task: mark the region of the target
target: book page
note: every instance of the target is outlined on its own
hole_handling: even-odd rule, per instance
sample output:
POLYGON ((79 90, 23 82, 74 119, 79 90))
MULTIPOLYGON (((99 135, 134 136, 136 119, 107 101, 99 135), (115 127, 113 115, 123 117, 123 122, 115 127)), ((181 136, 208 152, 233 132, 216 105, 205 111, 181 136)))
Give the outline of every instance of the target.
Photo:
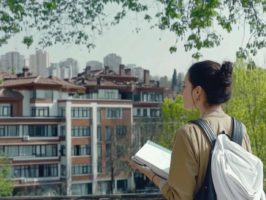
POLYGON ((171 151, 153 142, 149 141, 147 141, 143 147, 132 157, 133 160, 140 164, 148 166, 155 173, 163 178, 167 179, 169 172, 171 157, 171 151))

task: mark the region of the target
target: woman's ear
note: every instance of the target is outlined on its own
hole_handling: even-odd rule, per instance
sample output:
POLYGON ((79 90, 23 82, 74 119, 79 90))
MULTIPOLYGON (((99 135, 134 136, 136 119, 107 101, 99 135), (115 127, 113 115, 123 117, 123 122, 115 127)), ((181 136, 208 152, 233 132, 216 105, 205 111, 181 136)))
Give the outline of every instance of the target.
POLYGON ((197 103, 200 99, 201 97, 202 99, 203 89, 201 86, 196 86, 193 90, 193 94, 194 98, 196 101, 197 103))

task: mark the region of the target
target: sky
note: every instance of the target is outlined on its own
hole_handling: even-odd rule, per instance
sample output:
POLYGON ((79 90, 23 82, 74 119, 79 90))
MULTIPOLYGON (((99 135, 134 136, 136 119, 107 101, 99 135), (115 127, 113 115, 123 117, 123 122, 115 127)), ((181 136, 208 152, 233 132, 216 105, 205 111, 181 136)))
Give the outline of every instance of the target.
MULTIPOLYGON (((194 61, 192 58, 192 52, 185 52, 182 42, 179 44, 176 52, 171 54, 168 49, 174 44, 176 39, 174 34, 169 31, 163 31, 156 29, 150 29, 150 25, 137 17, 132 16, 125 19, 117 25, 104 30, 102 35, 98 35, 94 41, 96 47, 89 52, 84 46, 76 46, 72 44, 62 45, 56 45, 43 49, 49 53, 49 58, 50 62, 60 62, 70 57, 76 59, 79 64, 80 70, 84 69, 86 62, 92 60, 97 60, 103 62, 103 57, 110 53, 114 53, 120 55, 122 58, 122 64, 134 64, 149 70, 151 75, 156 76, 166 76, 171 77, 175 68, 179 72, 185 73, 189 67, 194 61), (137 27, 141 30, 137 33, 135 29, 137 27)), ((247 36, 242 27, 229 34, 223 34, 224 39, 219 47, 200 51, 203 55, 202 60, 208 59, 220 62, 227 60, 231 61, 235 61, 235 53, 238 49, 238 47, 243 46, 247 36)), ((0 55, 2 55, 9 51, 18 51, 27 58, 28 58, 30 54, 33 54, 38 47, 34 44, 28 49, 22 42, 22 35, 19 34, 9 40, 9 43, 0 47, 0 55)), ((261 50, 254 59, 257 65, 262 66, 265 64, 265 51, 261 50)))

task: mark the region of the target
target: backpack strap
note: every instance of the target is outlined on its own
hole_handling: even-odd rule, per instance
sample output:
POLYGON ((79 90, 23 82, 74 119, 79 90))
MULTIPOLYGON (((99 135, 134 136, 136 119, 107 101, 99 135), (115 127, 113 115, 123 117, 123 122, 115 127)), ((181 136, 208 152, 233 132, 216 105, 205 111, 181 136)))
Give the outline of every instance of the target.
POLYGON ((232 133, 231 140, 235 142, 241 146, 242 144, 243 134, 243 130, 242 123, 234 118, 232 116, 232 133))
POLYGON ((194 120, 190 121, 190 122, 199 126, 203 131, 208 138, 211 144, 211 145, 213 149, 216 139, 216 135, 212 129, 207 123, 206 120, 200 119, 196 119, 198 120, 194 120))
POLYGON ((200 119, 191 121, 190 122, 199 126, 203 131, 207 137, 210 142, 211 146, 210 156, 209 157, 206 174, 202 185, 197 193, 195 194, 193 199, 196 200, 216 200, 217 198, 213 182, 212 178, 211 169, 211 165, 212 151, 214 147, 214 145, 216 141, 216 136, 214 132, 210 126, 208 125, 207 121, 202 119, 200 119))

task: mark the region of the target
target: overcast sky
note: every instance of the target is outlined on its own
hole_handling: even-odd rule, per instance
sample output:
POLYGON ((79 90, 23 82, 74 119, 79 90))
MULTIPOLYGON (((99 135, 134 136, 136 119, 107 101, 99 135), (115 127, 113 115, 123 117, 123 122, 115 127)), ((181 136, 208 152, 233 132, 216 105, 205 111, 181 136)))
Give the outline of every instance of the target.
MULTIPOLYGON (((169 51, 170 46, 175 43, 175 35, 167 31, 162 31, 155 29, 150 29, 148 23, 133 17, 123 20, 119 25, 104 30, 104 33, 96 38, 94 42, 96 47, 89 53, 86 47, 76 46, 71 44, 67 45, 56 45, 45 49, 49 54, 50 62, 58 62, 70 57, 76 59, 79 63, 80 69, 84 69, 86 61, 93 60, 103 61, 103 57, 109 53, 115 53, 121 56, 123 64, 134 64, 150 70, 151 75, 157 75, 161 76, 166 75, 170 78, 175 67, 178 72, 185 72, 193 62, 191 55, 191 52, 185 52, 182 44, 180 44, 176 53, 171 54, 169 51), (135 27, 139 27, 140 31, 136 34, 135 27)), ((202 59, 210 59, 219 62, 226 60, 235 61, 235 53, 240 45, 241 47, 245 39, 243 29, 239 29, 228 35, 224 35, 224 39, 220 47, 202 51, 203 57, 202 59)), ((1 55, 7 52, 16 50, 28 58, 29 55, 34 53, 37 47, 34 45, 27 49, 26 46, 21 43, 22 38, 19 34, 11 39, 7 45, 0 47, 0 55, 1 55)), ((265 51, 261 50, 258 54, 255 59, 256 64, 262 66, 265 62, 265 51)))

